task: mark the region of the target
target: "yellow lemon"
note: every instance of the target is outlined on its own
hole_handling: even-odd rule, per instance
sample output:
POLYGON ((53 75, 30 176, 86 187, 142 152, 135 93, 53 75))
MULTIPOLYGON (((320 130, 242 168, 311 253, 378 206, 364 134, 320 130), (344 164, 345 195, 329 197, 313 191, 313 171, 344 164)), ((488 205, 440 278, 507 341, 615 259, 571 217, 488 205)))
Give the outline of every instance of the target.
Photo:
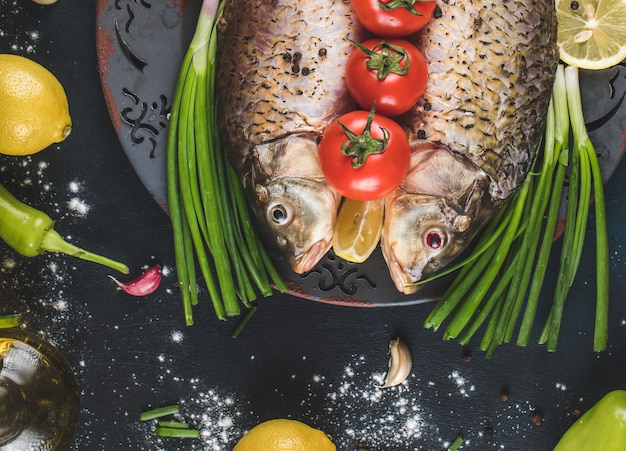
POLYGON ((284 419, 275 419, 261 423, 253 428, 242 437, 233 450, 234 451, 336 451, 336 447, 325 433, 296 420, 284 419))
POLYGON ((40 151, 55 143, 61 142, 70 134, 72 125, 65 91, 54 75, 41 65, 27 58, 9 54, 0 54, 0 153, 11 155, 29 155, 40 151))
POLYGON ((333 236, 333 250, 337 256, 351 262, 361 263, 369 257, 376 247, 380 239, 383 221, 384 203, 383 199, 364 202, 345 198, 338 213, 333 236))
POLYGON ((602 69, 614 66, 626 58, 626 0, 555 0, 558 23, 558 33, 557 38, 561 59, 567 64, 586 69, 602 69))

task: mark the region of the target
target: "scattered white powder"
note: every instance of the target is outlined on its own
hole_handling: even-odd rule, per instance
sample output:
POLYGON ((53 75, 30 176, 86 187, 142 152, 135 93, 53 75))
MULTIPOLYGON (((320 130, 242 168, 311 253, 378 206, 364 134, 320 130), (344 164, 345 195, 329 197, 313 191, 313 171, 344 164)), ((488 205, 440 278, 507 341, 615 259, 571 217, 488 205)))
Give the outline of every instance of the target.
MULTIPOLYGON (((24 16, 23 0, 4 0, 0 2, 0 37, 4 45, 8 45, 8 48, 15 52, 31 54, 35 52, 37 43, 41 40, 40 32, 33 29, 24 31, 23 22, 18 19, 24 16)), ((35 24, 28 24, 32 26, 35 24)))
MULTIPOLYGON (((188 422, 191 428, 200 430, 200 440, 185 442, 185 450, 231 451, 235 444, 245 432, 241 427, 244 414, 244 410, 250 410, 246 404, 232 395, 213 388, 207 388, 204 381, 199 378, 193 378, 186 380, 177 376, 170 376, 172 381, 188 385, 186 391, 192 393, 189 397, 179 402, 181 413, 173 417, 177 420, 188 422)), ((145 446, 141 446, 141 450, 162 451, 171 449, 171 440, 160 438, 154 434, 155 421, 145 423, 135 423, 137 428, 145 435, 145 446)))
POLYGON ((85 216, 90 210, 90 206, 80 199, 75 197, 70 199, 67 204, 69 209, 77 214, 81 216, 85 216))
MULTIPOLYGON (((82 217, 86 216, 90 210, 91 206, 86 202, 77 196, 73 196, 67 203, 68 208, 74 215, 82 217)), ((83 184, 78 181, 74 180, 69 182, 67 186, 68 191, 72 194, 76 194, 80 193, 83 188, 83 184)))
POLYGON ((59 299, 55 302, 54 302, 52 306, 58 311, 61 312, 67 311, 68 307, 68 304, 66 300, 64 299, 59 299))
POLYGON ((80 182, 76 181, 71 181, 68 185, 68 190, 72 193, 78 193, 81 188, 82 184, 80 182))
POLYGON ((179 343, 183 341, 184 337, 183 333, 180 331, 173 331, 171 334, 171 341, 174 343, 179 343))
POLYGON ((398 386, 382 389, 385 379, 385 372, 372 371, 372 366, 367 360, 366 356, 355 356, 354 361, 346 365, 340 379, 333 382, 326 376, 318 374, 313 375, 309 387, 309 403, 313 406, 318 406, 318 397, 323 397, 323 412, 311 410, 310 414, 311 418, 321 417, 338 423, 345 433, 338 437, 333 437, 338 449, 344 450, 354 449, 358 442, 375 449, 433 449, 424 443, 424 436, 428 433, 432 443, 437 443, 436 430, 428 424, 427 417, 421 405, 421 392, 410 386, 416 382, 413 376, 398 386), (356 415, 346 415, 346 412, 354 412, 356 415))
POLYGON ((168 266, 165 265, 161 267, 161 273, 163 277, 168 277, 172 272, 172 268, 168 266))
POLYGON ((469 397, 471 392, 475 392, 475 386, 469 383, 459 372, 455 370, 448 375, 448 379, 452 380, 458 388, 459 394, 465 397, 469 397))

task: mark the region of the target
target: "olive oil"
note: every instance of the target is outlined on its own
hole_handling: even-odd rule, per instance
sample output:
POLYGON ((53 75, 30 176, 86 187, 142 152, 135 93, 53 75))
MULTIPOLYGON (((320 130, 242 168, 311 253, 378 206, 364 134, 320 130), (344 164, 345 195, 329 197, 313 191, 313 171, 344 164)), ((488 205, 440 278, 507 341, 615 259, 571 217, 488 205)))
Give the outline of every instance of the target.
POLYGON ((77 381, 72 368, 64 357, 53 345, 34 334, 23 329, 15 327, 0 330, 0 451, 53 451, 67 448, 76 430, 80 411, 80 401, 77 381))

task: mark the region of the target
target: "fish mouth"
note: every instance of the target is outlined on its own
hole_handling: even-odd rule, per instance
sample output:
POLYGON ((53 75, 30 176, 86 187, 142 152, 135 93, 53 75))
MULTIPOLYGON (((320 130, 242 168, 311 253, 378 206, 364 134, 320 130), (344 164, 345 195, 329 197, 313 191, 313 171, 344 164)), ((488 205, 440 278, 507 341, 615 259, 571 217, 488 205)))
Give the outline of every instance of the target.
POLYGON ((422 273, 422 269, 416 267, 411 269, 411 273, 417 273, 417 275, 408 273, 399 262, 395 254, 394 249, 397 242, 388 247, 390 248, 383 247, 383 252, 389 271, 391 277, 398 291, 402 292, 404 294, 409 295, 413 294, 419 290, 419 286, 414 284, 421 279, 422 273))
POLYGON ((307 249, 296 255, 291 264, 292 269, 298 274, 302 274, 309 271, 315 267, 315 266, 330 248, 330 243, 326 240, 319 240, 313 244, 307 249))

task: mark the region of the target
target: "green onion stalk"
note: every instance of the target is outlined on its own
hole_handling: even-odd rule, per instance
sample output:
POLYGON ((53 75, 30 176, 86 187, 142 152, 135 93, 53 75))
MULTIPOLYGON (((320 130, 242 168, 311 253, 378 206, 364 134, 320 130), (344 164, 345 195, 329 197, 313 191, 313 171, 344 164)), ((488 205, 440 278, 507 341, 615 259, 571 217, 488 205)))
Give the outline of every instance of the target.
POLYGON ((193 325, 193 308, 198 302, 197 267, 205 282, 217 318, 223 320, 241 313, 241 304, 250 308, 258 293, 268 297, 274 290, 285 291, 286 286, 272 263, 252 222, 241 183, 222 151, 216 117, 215 78, 216 74, 217 24, 222 13, 223 3, 219 0, 204 0, 199 14, 195 32, 182 63, 175 90, 168 133, 167 156, 168 205, 173 231, 177 274, 180 287, 186 325, 193 325))
MULTIPOLYGON (((596 313, 593 346, 594 351, 604 350, 607 345, 609 282, 608 244, 602 179, 596 153, 587 133, 583 116, 577 67, 559 65, 547 114, 545 135, 529 176, 511 201, 498 212, 487 226, 471 255, 444 273, 459 271, 454 280, 425 320, 425 327, 438 330, 446 320, 444 339, 455 339, 466 345, 479 329, 485 328, 480 346, 490 358, 498 345, 511 341, 518 327, 517 344, 525 347, 530 341, 562 203, 567 202, 560 263, 552 304, 538 341, 550 351, 556 350, 565 303, 580 263, 591 203, 595 207, 596 275, 596 313), (566 175, 569 175, 566 200, 564 194, 566 175), (570 144, 570 130, 574 140, 570 144)), ((421 282, 425 283, 443 274, 421 282)))

